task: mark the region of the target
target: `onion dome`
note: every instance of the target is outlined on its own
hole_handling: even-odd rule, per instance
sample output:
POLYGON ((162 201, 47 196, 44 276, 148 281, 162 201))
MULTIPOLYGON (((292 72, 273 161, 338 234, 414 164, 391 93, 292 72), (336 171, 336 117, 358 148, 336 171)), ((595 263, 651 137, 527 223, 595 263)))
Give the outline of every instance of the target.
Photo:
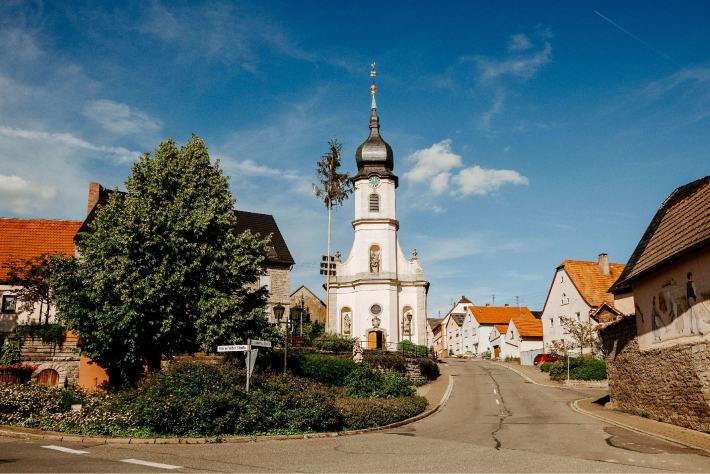
POLYGON ((381 137, 379 131, 379 119, 376 110, 375 94, 377 90, 374 83, 370 89, 372 96, 372 112, 370 118, 370 134, 366 141, 359 146, 356 152, 356 161, 358 168, 358 172, 355 178, 368 177, 372 174, 377 174, 383 177, 392 177, 397 184, 397 178, 392 171, 394 166, 392 149, 381 137))

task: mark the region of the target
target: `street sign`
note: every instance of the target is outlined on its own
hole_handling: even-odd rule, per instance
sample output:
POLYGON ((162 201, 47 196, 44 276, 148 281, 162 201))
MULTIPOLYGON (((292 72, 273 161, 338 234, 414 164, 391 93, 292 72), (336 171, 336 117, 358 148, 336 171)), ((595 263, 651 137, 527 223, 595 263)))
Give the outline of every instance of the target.
POLYGON ((217 347, 217 352, 230 352, 247 351, 249 346, 245 345, 222 345, 217 347))
POLYGON ((247 363, 248 373, 250 376, 253 372, 258 352, 258 349, 254 349, 252 350, 247 352, 247 363))
POLYGON ((569 351, 568 354, 569 358, 578 358, 580 354, 574 351, 569 351))
MULTIPOLYGON (((265 347, 269 348, 272 347, 271 342, 269 341, 255 340, 251 340, 251 346, 256 347, 265 347)), ((245 349, 246 351, 246 345, 245 347, 244 345, 245 349)))

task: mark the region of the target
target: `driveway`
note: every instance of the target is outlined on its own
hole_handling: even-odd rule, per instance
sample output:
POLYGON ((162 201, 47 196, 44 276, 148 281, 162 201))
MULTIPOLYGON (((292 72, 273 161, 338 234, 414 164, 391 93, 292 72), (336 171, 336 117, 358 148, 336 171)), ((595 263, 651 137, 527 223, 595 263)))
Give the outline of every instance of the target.
POLYGON ((558 388, 534 385, 504 367, 480 361, 450 360, 449 364, 456 373, 450 398, 437 414, 413 424, 386 432, 344 437, 263 442, 242 444, 182 445, 96 445, 8 440, 0 441, 0 472, 272 472, 646 472, 655 471, 710 472, 710 459, 705 452, 692 450, 612 426, 574 411, 567 404, 572 400, 605 394, 600 390, 558 388), (80 453, 61 451, 55 447, 84 451, 80 453))

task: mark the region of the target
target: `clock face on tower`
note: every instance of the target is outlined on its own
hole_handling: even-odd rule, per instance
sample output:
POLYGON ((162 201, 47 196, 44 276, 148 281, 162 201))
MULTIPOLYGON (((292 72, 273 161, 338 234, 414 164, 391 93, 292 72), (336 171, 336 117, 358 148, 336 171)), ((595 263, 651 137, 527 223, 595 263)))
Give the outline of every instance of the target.
POLYGON ((372 176, 369 180, 369 186, 376 189, 380 184, 381 183, 380 178, 376 176, 372 176))

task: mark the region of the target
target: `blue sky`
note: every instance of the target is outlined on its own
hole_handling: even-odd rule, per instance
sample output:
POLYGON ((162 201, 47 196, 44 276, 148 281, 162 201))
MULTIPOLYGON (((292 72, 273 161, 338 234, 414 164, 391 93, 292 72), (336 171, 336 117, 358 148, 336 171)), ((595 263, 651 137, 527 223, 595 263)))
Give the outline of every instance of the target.
MULTIPOLYGON (((674 188, 708 174, 710 110, 709 2, 443 2, 273 2, 26 2, 9 0, 0 5, 0 217, 83 219, 90 181, 122 187, 134 158, 170 136, 182 144, 195 132, 225 168, 239 209, 274 214, 297 263, 292 273, 291 290, 303 284, 320 291, 319 259, 326 251, 327 213, 311 192, 315 164, 334 134, 343 144, 344 170, 355 172, 354 152, 368 135, 370 62, 377 61, 378 110, 382 135, 394 149, 398 188, 399 240, 407 255, 415 246, 430 282, 429 317, 448 311, 450 301, 465 295, 475 303, 515 304, 516 295, 533 310, 541 310, 556 265, 566 259, 593 260, 604 251, 612 262, 625 263, 656 209, 674 188)), ((347 255, 352 244, 353 202, 334 213, 333 248, 347 255)))

